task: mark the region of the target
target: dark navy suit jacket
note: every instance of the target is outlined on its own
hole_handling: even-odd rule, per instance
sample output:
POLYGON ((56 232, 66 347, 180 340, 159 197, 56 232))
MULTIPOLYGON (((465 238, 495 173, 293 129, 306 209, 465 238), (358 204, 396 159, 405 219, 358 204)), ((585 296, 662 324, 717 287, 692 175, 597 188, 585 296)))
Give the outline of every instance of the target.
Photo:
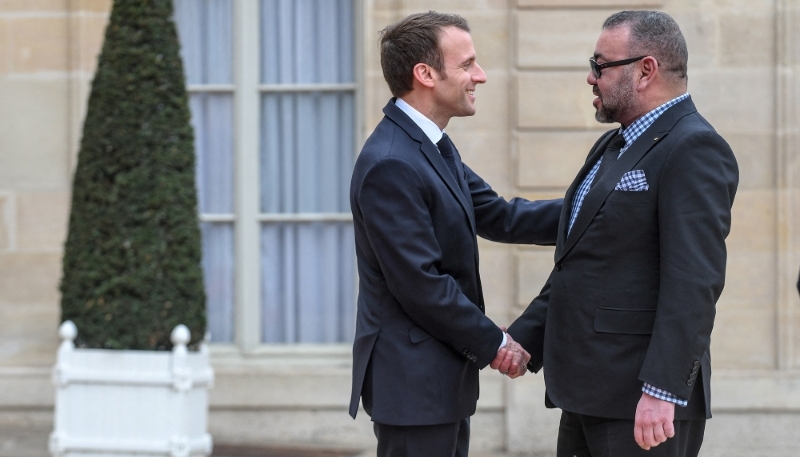
POLYGON ((710 418, 710 338, 715 316, 715 305, 724 285, 726 261, 725 239, 730 230, 731 210, 738 183, 738 165, 728 144, 696 110, 690 98, 666 110, 589 190, 568 236, 567 230, 572 200, 578 186, 603 153, 614 132, 609 131, 598 140, 565 196, 556 248, 554 268, 541 293, 507 331, 532 354, 530 369, 544 369, 548 402, 564 410, 594 416, 632 420, 645 382, 690 401, 688 406, 676 408, 675 419, 710 418), (624 174, 633 170, 644 172, 649 189, 642 191, 615 190, 624 174))
POLYGON ((494 360, 503 334, 485 314, 479 271, 477 235, 494 241, 554 245, 562 201, 531 202, 523 199, 503 200, 455 154, 458 180, 453 177, 436 146, 391 99, 384 109, 385 116, 366 142, 356 162, 351 183, 351 208, 353 214, 359 281, 356 333, 353 348, 353 371, 350 413, 355 418, 360 396, 373 421, 393 425, 423 425, 455 422, 474 414, 478 395, 478 370, 494 360))

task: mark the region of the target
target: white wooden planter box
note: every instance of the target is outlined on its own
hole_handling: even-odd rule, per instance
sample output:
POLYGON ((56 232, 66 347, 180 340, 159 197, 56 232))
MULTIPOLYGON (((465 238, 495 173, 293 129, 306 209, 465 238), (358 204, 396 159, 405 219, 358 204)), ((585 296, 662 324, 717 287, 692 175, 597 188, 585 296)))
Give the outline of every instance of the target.
POLYGON ((207 345, 203 343, 198 353, 188 353, 186 345, 190 339, 189 330, 181 324, 172 331, 173 352, 91 349, 76 349, 73 342, 78 332, 72 321, 65 321, 59 330, 62 341, 53 371, 56 398, 54 427, 49 444, 50 454, 55 457, 142 456, 161 456, 182 457, 211 455, 212 437, 207 433, 208 391, 213 385, 214 375, 209 363, 207 345))

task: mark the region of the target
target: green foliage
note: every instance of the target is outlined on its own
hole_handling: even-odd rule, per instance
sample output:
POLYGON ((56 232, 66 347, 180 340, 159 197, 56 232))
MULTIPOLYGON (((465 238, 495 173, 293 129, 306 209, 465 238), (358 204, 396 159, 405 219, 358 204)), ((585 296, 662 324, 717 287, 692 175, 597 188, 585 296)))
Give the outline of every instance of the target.
POLYGON ((63 264, 62 293, 62 320, 72 320, 80 330, 76 343, 82 347, 121 349, 171 349, 170 333, 177 324, 184 323, 191 331, 193 345, 204 337, 206 324, 196 192, 194 179, 195 165, 192 130, 176 29, 172 19, 172 0, 115 0, 90 96, 74 183, 71 214, 63 264))

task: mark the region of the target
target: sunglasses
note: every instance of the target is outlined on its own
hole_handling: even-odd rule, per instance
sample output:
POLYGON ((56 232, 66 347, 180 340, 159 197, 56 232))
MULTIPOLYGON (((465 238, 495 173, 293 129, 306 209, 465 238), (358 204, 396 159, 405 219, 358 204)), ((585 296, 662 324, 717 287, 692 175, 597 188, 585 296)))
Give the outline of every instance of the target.
POLYGON ((593 74, 597 79, 601 78, 601 73, 602 69, 610 67, 625 65, 636 62, 648 56, 641 56, 639 57, 631 58, 622 60, 609 62, 598 64, 594 58, 589 59, 590 63, 590 67, 593 74))

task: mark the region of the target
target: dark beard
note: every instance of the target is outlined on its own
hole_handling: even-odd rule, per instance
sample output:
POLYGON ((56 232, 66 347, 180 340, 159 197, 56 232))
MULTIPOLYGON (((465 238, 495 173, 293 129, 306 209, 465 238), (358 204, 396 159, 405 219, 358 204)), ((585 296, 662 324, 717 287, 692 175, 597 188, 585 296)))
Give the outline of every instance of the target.
MULTIPOLYGON (((596 111, 595 118, 598 122, 605 123, 610 123, 619 122, 622 114, 631 112, 635 107, 636 101, 633 95, 633 87, 626 87, 621 84, 613 87, 605 96, 599 92, 599 88, 594 90, 599 96, 601 101, 600 106, 596 111)), ((629 81, 627 73, 622 77, 622 81, 629 81)))
POLYGON ((600 107, 596 110, 595 117, 596 120, 601 123, 612 123, 616 122, 616 118, 618 111, 617 107, 609 107, 603 104, 603 100, 601 97, 601 102, 600 107))

